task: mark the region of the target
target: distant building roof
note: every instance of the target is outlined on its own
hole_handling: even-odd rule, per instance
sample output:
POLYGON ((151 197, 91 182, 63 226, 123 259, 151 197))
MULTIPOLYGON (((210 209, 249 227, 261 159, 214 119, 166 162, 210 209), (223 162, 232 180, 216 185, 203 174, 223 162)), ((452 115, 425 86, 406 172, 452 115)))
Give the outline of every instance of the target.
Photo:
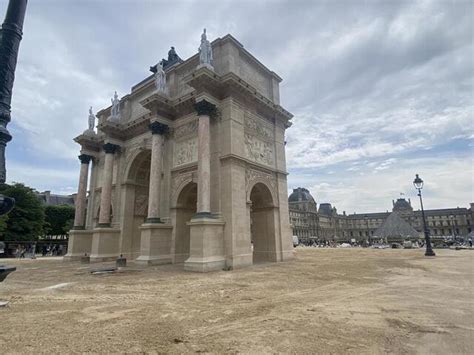
MULTIPOLYGON (((433 209, 425 210, 425 215, 431 215, 429 216, 438 215, 446 215, 450 214, 457 215, 461 213, 466 214, 470 211, 466 208, 461 208, 457 207, 459 208, 453 208, 437 209, 433 209)), ((421 210, 417 210, 419 211, 415 211, 416 214, 421 214, 421 210)))
POLYGON ((293 189, 293 191, 289 197, 289 202, 297 202, 306 201, 315 202, 314 198, 312 196, 309 191, 305 188, 297 187, 299 188, 293 189))
POLYGON ((384 219, 391 213, 387 212, 377 212, 373 213, 358 213, 360 214, 355 213, 347 216, 348 219, 363 219, 367 216, 368 219, 384 219))
POLYGON ((63 195, 53 194, 52 195, 50 191, 46 191, 42 192, 38 192, 37 196, 42 203, 48 206, 49 205, 69 205, 74 206, 75 202, 74 195, 63 195))
POLYGON ((403 198, 399 198, 395 201, 392 201, 393 205, 393 211, 401 211, 399 212, 406 211, 412 211, 413 209, 411 205, 411 201, 409 199, 408 201, 403 198))
POLYGON ((406 237, 418 237, 419 233, 399 216, 397 212, 392 212, 378 229, 374 233, 375 236, 384 238, 399 237, 405 238, 406 237))
POLYGON ((333 211, 332 207, 330 203, 322 203, 319 205, 319 209, 318 212, 323 215, 331 216, 333 212, 333 211))

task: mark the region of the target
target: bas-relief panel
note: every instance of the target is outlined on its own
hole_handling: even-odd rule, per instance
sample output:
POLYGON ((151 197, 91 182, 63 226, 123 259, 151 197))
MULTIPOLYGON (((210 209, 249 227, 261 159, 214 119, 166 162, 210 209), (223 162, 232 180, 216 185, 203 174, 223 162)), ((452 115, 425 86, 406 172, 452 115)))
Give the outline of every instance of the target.
POLYGON ((185 136, 198 133, 197 132, 198 124, 198 120, 194 120, 190 122, 177 127, 174 131, 174 137, 175 139, 179 139, 185 136))
POLYGON ((261 137, 268 140, 274 140, 274 133, 272 129, 261 119, 251 115, 246 111, 244 121, 246 130, 253 134, 261 137))
POLYGON ((134 215, 137 216, 146 216, 147 214, 148 202, 148 190, 144 188, 137 187, 136 190, 135 194, 134 215))
POLYGON ((274 156, 273 143, 267 142, 269 141, 264 141, 252 135, 245 133, 245 150, 246 158, 258 163, 270 166, 273 166, 274 162, 274 156))
POLYGON ((175 142, 173 165, 174 167, 189 163, 196 162, 198 157, 197 145, 198 147, 197 137, 193 137, 193 138, 181 141, 175 142))

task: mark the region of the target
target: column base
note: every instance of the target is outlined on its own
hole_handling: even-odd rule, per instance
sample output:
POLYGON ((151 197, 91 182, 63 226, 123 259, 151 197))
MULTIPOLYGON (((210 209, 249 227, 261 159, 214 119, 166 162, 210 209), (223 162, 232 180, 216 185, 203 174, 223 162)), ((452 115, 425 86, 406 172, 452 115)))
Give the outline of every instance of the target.
POLYGON ((218 217, 210 212, 198 212, 192 216, 191 220, 203 219, 218 219, 216 218, 218 217))
POLYGON ((145 222, 146 224, 153 223, 164 223, 160 218, 160 217, 156 217, 151 218, 147 218, 145 222))
POLYGON ((246 267, 254 265, 253 264, 253 255, 251 251, 250 253, 237 255, 228 256, 226 262, 226 266, 231 269, 237 269, 246 267))
POLYGON ((93 230, 79 230, 73 229, 69 232, 68 249, 67 254, 63 258, 64 261, 80 261, 82 257, 91 253, 93 230))
POLYGON ((92 245, 90 257, 90 262, 115 261, 119 255, 119 239, 121 230, 113 228, 102 228, 101 227, 93 229, 92 245))
POLYGON ((171 247, 172 243, 172 227, 173 226, 161 223, 144 223, 140 228, 141 232, 140 255, 135 261, 140 264, 150 265, 165 264, 172 263, 171 247))
POLYGON ((225 222, 224 221, 213 218, 200 217, 199 219, 193 219, 186 224, 190 226, 190 256, 184 263, 184 268, 186 271, 201 272, 207 272, 221 270, 225 267, 224 244, 224 238, 223 234, 225 222))
POLYGON ((289 261, 294 259, 295 255, 295 250, 285 250, 283 251, 282 252, 282 261, 289 261))

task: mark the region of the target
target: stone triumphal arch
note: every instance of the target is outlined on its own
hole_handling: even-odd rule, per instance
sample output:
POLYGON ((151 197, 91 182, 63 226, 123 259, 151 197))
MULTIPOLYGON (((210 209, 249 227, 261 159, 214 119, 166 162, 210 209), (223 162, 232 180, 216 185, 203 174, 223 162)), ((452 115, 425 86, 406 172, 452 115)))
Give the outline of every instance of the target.
POLYGON ((81 165, 74 226, 70 233, 67 261, 77 259, 87 254, 93 262, 114 259, 120 254, 139 263, 151 264, 168 263, 184 263, 185 270, 206 271, 247 266, 257 262, 276 262, 291 259, 293 254, 288 212, 284 132, 289 127, 292 115, 280 106, 279 85, 281 78, 258 61, 231 35, 209 42, 204 31, 199 52, 183 62, 172 47, 167 57, 149 69, 154 73, 131 88, 131 92, 120 99, 115 93, 111 106, 94 115, 90 108, 89 129, 74 139, 81 147, 80 161, 81 165), (98 116, 97 132, 94 124, 98 116))

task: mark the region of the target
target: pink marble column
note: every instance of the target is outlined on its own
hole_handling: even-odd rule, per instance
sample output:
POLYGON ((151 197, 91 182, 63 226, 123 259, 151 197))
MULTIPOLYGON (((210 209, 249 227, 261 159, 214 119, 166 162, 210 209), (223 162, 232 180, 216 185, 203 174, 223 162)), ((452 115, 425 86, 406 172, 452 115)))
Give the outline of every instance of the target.
POLYGON ((105 152, 105 157, 103 174, 103 180, 101 192, 100 209, 99 220, 98 227, 110 227, 111 200, 112 186, 113 172, 114 154, 117 150, 118 146, 110 143, 105 143, 103 148, 105 152))
POLYGON ((151 156, 150 173, 149 194, 147 223, 162 223, 159 216, 160 190, 161 186, 162 164, 162 156, 163 152, 162 150, 164 138, 164 134, 168 131, 168 126, 158 122, 154 122, 149 125, 149 127, 152 133, 152 143, 151 156))
POLYGON ((213 104, 205 100, 195 103, 195 108, 199 117, 198 128, 198 185, 197 208, 197 217, 203 216, 201 217, 211 216, 210 203, 210 116, 215 112, 216 108, 213 104))
POLYGON ((86 199, 87 187, 89 164, 92 158, 90 155, 82 154, 79 157, 81 164, 79 182, 78 191, 75 203, 75 214, 74 225, 73 229, 77 230, 80 229, 84 229, 85 223, 85 217, 86 199))

